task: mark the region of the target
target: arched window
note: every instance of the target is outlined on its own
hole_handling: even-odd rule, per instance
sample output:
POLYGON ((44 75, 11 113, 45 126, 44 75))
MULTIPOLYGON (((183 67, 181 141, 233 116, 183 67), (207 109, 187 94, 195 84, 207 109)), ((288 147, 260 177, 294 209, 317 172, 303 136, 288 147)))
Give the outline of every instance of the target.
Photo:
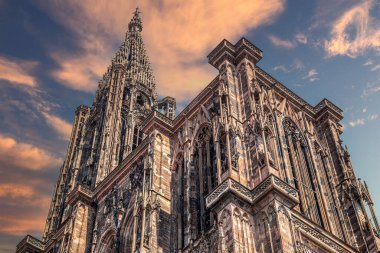
POLYGON ((126 224, 123 230, 121 241, 122 241, 122 247, 120 248, 121 252, 119 253, 132 253, 133 232, 133 216, 131 212, 126 218, 125 221, 126 221, 125 224, 126 224))
POLYGON ((143 133, 139 126, 135 126, 134 129, 133 135, 133 139, 132 150, 134 150, 142 141, 143 137, 143 133))
POLYGON ((238 166, 239 158, 240 155, 238 149, 238 138, 237 134, 233 131, 231 130, 229 134, 229 138, 230 138, 229 142, 230 146, 231 163, 232 169, 238 170, 238 166))
POLYGON ((228 157, 227 153, 228 153, 226 140, 227 140, 226 134, 224 131, 221 135, 219 142, 220 152, 221 171, 222 174, 228 170, 228 157))
POLYGON ((185 229, 187 226, 187 220, 186 218, 188 213, 187 210, 187 206, 185 200, 186 182, 184 174, 185 161, 183 155, 178 155, 175 163, 173 167, 174 168, 173 172, 172 189, 172 208, 177 214, 176 224, 173 224, 174 228, 172 229, 175 234, 173 243, 171 243, 174 248, 181 249, 185 247, 185 229))
POLYGON ((287 118, 284 119, 283 124, 285 133, 286 147, 285 152, 289 159, 290 167, 292 175, 294 187, 300 192, 300 211, 314 221, 322 226, 324 226, 322 219, 322 214, 318 200, 316 183, 316 177, 313 165, 311 161, 311 156, 306 138, 304 137, 299 129, 294 122, 287 118))
POLYGON ((101 241, 100 250, 99 248, 99 253, 116 253, 117 251, 116 243, 115 238, 115 234, 111 232, 109 232, 109 234, 105 236, 103 240, 101 241))
POLYGON ((216 187, 217 183, 217 176, 216 157, 214 147, 215 149, 211 130, 209 126, 205 126, 201 128, 197 136, 193 157, 194 173, 199 175, 193 179, 200 181, 200 184, 196 184, 192 185, 198 188, 193 196, 197 200, 195 205, 192 205, 192 212, 197 218, 197 222, 192 219, 197 225, 197 230, 196 234, 198 235, 202 232, 208 231, 212 226, 212 219, 210 213, 205 206, 205 197, 216 187), (197 206, 200 207, 197 215, 197 211, 193 209, 197 206))

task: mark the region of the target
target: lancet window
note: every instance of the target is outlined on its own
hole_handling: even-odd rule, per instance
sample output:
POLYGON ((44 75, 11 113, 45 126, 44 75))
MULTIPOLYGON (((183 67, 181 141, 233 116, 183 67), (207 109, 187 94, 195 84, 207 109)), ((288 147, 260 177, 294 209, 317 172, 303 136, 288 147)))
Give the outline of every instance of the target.
POLYGON ((136 148, 142 141, 143 137, 143 133, 140 127, 139 126, 135 126, 134 129, 133 135, 133 139, 132 150, 136 148))
POLYGON ((214 143, 212 138, 212 134, 211 130, 209 126, 204 126, 199 132, 196 141, 193 158, 194 172, 199 175, 199 177, 193 176, 193 180, 199 180, 200 184, 195 184, 191 187, 198 187, 198 189, 194 189, 197 193, 193 192, 193 196, 197 199, 197 204, 191 206, 192 210, 192 214, 196 216, 196 222, 193 218, 193 222, 197 225, 197 235, 210 229, 212 225, 212 218, 210 213, 205 207, 205 199, 206 195, 210 193, 212 189, 216 187, 217 183, 217 178, 216 153, 214 149, 214 143), (198 206, 200 211, 193 210, 198 206))
POLYGON ((314 221, 322 226, 324 226, 322 219, 322 215, 319 201, 318 201, 316 181, 316 176, 313 165, 311 161, 311 156, 306 139, 294 122, 287 118, 283 122, 284 131, 285 131, 286 148, 285 152, 288 156, 290 168, 292 175, 293 186, 300 192, 300 211, 314 221))

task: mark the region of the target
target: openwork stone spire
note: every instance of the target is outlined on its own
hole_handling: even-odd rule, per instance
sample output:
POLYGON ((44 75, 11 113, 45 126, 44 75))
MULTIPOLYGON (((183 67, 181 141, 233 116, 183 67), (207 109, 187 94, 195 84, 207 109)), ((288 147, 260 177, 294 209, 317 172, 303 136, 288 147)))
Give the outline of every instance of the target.
POLYGON ((134 15, 130 22, 128 26, 130 32, 131 31, 138 30, 140 33, 142 30, 142 21, 141 21, 139 8, 136 8, 134 15))
POLYGON ((134 15, 129 24, 128 29, 125 40, 119 49, 116 53, 112 61, 112 65, 116 64, 120 64, 126 67, 127 71, 126 78, 131 79, 150 88, 154 90, 155 88, 155 81, 149 58, 146 51, 145 46, 143 42, 141 34, 142 28, 142 23, 139 10, 140 9, 136 8, 134 15))

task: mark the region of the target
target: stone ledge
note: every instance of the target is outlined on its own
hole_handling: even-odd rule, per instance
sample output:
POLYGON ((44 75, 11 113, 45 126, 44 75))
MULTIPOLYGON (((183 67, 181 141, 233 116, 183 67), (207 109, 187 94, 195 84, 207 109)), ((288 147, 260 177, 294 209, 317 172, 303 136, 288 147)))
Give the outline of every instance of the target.
POLYGON ((310 238, 314 241, 320 242, 322 244, 336 252, 349 253, 353 253, 357 252, 356 250, 347 245, 342 241, 338 238, 314 224, 310 221, 304 218, 300 215, 292 211, 292 221, 295 228, 300 230, 302 234, 310 238))
POLYGON ((21 252, 20 250, 23 248, 27 248, 28 246, 37 250, 39 250, 42 252, 43 252, 45 248, 45 244, 43 242, 36 238, 30 235, 28 235, 17 245, 16 250, 16 252, 21 252))
POLYGON ((89 189, 86 187, 82 185, 77 185, 69 194, 67 197, 67 204, 71 204, 75 202, 78 199, 82 199, 90 203, 93 201, 93 192, 89 189))
POLYGON ((270 191, 274 190, 280 193, 289 199, 295 204, 299 202, 298 197, 298 191, 291 186, 274 175, 270 175, 254 188, 250 190, 236 181, 230 178, 226 179, 211 192, 206 198, 206 207, 209 208, 222 199, 223 196, 229 193, 232 193, 238 197, 246 201, 251 204, 253 204, 257 202, 270 191))

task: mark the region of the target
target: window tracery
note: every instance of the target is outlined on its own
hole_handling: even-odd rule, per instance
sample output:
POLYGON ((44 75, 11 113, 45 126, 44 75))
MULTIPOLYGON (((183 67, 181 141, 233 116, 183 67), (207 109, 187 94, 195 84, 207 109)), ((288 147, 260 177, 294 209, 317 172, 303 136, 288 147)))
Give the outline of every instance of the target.
POLYGON ((205 208, 205 196, 207 196, 217 184, 217 172, 216 155, 212 132, 210 126, 206 125, 201 128, 198 133, 194 149, 193 158, 194 171, 192 173, 192 179, 198 181, 199 183, 196 182, 192 183, 192 192, 193 192, 191 200, 192 201, 191 210, 192 216, 196 218, 192 220, 195 235, 199 235, 200 233, 208 231, 212 226, 213 217, 211 216, 210 211, 205 208), (195 209, 199 206, 198 210, 195 209))
POLYGON ((310 218, 315 222, 324 227, 321 210, 317 195, 317 188, 315 184, 316 180, 316 176, 313 165, 311 161, 311 156, 306 139, 302 134, 298 127, 289 118, 285 118, 283 122, 286 144, 286 152, 289 159, 293 182, 294 187, 300 192, 300 209, 302 213, 310 218))

